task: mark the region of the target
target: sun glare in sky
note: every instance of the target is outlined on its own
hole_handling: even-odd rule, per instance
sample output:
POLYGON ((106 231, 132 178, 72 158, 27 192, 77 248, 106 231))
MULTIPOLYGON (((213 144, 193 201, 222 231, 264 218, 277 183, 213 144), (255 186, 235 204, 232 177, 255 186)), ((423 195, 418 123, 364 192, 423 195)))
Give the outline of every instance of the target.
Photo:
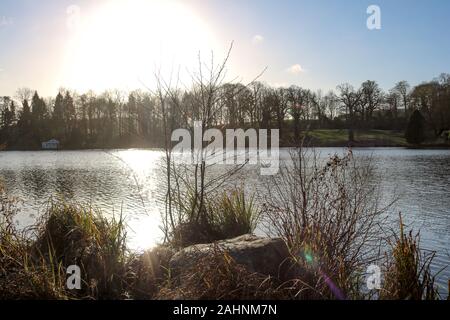
POLYGON ((29 87, 45 97, 54 96, 61 86, 82 93, 92 89, 97 92, 107 89, 119 89, 125 91, 155 87, 155 73, 160 70, 165 79, 178 78, 179 71, 182 84, 191 85, 189 73, 198 70, 198 53, 205 65, 210 65, 213 51, 215 66, 224 60, 231 42, 233 46, 228 64, 226 81, 250 82, 256 78, 274 87, 296 85, 315 90, 335 90, 337 85, 346 82, 356 86, 368 79, 375 79, 385 91, 403 78, 414 85, 448 71, 449 66, 450 42, 442 41, 441 32, 450 28, 450 21, 446 15, 450 8, 450 2, 436 0, 434 5, 420 1, 404 10, 404 4, 397 1, 379 0, 377 4, 382 15, 380 29, 368 29, 368 4, 363 1, 342 1, 286 0, 281 4, 277 1, 167 0, 62 0, 54 1, 0 0, 0 87, 2 95, 14 96, 17 88, 29 87))
POLYGON ((67 41, 65 58, 61 76, 61 82, 63 86, 82 91, 92 90, 99 91, 111 88, 133 89, 144 84, 150 86, 154 78, 155 70, 161 70, 164 77, 176 76, 178 69, 195 64, 199 52, 211 52, 215 46, 214 39, 205 22, 200 19, 191 8, 186 7, 180 2, 161 0, 146 1, 142 0, 134 1, 123 1, 106 2, 85 12, 76 7, 68 7, 67 26, 70 30, 70 36, 67 41))

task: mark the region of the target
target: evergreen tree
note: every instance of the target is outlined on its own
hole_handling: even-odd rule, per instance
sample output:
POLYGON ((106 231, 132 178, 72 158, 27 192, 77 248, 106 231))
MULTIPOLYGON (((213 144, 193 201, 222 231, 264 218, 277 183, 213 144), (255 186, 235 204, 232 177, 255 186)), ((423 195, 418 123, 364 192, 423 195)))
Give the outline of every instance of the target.
POLYGON ((18 122, 19 132, 22 137, 31 133, 31 110, 29 105, 28 100, 25 99, 22 104, 22 109, 19 113, 18 122))
POLYGON ((55 134, 56 137, 60 139, 63 135, 65 130, 64 115, 64 100, 63 95, 59 91, 56 97, 52 116, 53 122, 53 126, 55 134))
POLYGON ((64 99, 61 93, 62 92, 58 92, 55 101, 53 113, 53 119, 56 121, 63 121, 64 117, 64 99))
POLYGON ((73 129, 75 128, 76 119, 76 115, 74 101, 72 97, 69 92, 67 90, 63 100, 64 110, 64 120, 65 128, 66 132, 65 133, 66 139, 69 139, 73 129))
POLYGON ((48 134, 48 127, 46 121, 47 109, 45 101, 42 98, 41 99, 36 91, 32 98, 31 109, 31 127, 34 138, 34 144, 39 145, 43 139, 50 138, 45 136, 49 135, 48 134))
POLYGON ((32 118, 32 122, 37 123, 45 119, 46 113, 46 105, 44 100, 40 98, 37 92, 34 93, 32 100, 31 108, 32 118))
POLYGON ((409 120, 405 134, 407 142, 411 144, 415 144, 417 145, 422 143, 425 139, 425 120, 420 111, 419 110, 415 110, 412 114, 409 120))

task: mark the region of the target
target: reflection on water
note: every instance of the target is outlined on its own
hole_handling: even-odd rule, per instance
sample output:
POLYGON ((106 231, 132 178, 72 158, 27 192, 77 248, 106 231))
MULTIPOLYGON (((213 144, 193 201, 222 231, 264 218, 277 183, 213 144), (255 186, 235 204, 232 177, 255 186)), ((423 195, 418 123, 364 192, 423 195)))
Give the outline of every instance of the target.
POLYGON ((62 199, 82 204, 92 205, 101 209, 108 214, 117 214, 121 213, 125 216, 130 227, 130 245, 136 248, 143 248, 148 247, 160 240, 161 234, 159 228, 158 196, 162 190, 157 177, 160 173, 160 153, 156 151, 131 150, 123 151, 96 151, 31 152, 0 152, 0 175, 8 191, 20 199, 22 212, 19 218, 23 226, 30 224, 38 213, 44 210, 50 199, 62 199))
MULTIPOLYGON (((129 227, 130 246, 141 249, 148 247, 161 240, 160 215, 163 209, 164 190, 163 185, 163 174, 161 170, 162 152, 153 150, 87 150, 89 151, 0 152, 0 178, 4 180, 7 190, 22 200, 22 212, 19 218, 22 225, 30 224, 52 197, 85 204, 91 204, 109 214, 123 213, 127 220, 129 227)), ((377 178, 381 183, 384 201, 389 201, 394 194, 400 198, 390 212, 392 216, 402 212, 406 223, 417 229, 421 229, 422 244, 426 248, 439 251, 434 266, 435 271, 449 264, 450 226, 450 150, 412 150, 397 148, 380 148, 376 149, 354 149, 354 156, 371 156, 376 168, 377 178)), ((257 168, 249 166, 239 173, 239 178, 247 189, 264 192, 263 181, 257 168)), ((319 148, 322 158, 335 153, 342 153, 342 149, 330 148, 319 148)), ((439 283, 445 287, 450 275, 450 270, 446 269, 439 275, 439 283)), ((288 150, 282 150, 280 157, 285 160, 289 158, 288 150)))

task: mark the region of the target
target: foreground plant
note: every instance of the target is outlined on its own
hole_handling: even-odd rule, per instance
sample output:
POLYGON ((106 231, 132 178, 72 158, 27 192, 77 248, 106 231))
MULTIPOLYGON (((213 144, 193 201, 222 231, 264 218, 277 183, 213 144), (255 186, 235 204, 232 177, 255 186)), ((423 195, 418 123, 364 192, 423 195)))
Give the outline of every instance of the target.
POLYGON ((303 281, 318 298, 342 299, 359 298, 361 293, 360 286, 360 278, 361 270, 377 258, 375 250, 383 221, 384 208, 379 208, 377 186, 371 183, 373 174, 370 160, 357 161, 350 150, 342 156, 335 155, 324 161, 320 160, 314 149, 298 148, 291 151, 291 161, 280 168, 280 174, 271 178, 267 185, 267 196, 264 200, 265 206, 265 221, 270 233, 282 237, 286 242, 292 253, 293 262, 303 276, 303 281))
POLYGON ((201 206, 196 202, 200 200, 188 191, 186 204, 179 203, 180 211, 177 212, 178 216, 178 223, 175 227, 168 235, 169 243, 175 247, 183 247, 194 244, 203 243, 207 243, 219 240, 227 239, 253 232, 260 217, 260 211, 254 200, 253 196, 247 197, 242 188, 233 188, 221 192, 217 192, 204 199, 205 205, 201 206))
POLYGON ((17 211, 13 209, 13 201, 7 197, 5 191, 0 189, 1 202, 0 241, 0 298, 41 299, 98 298, 102 299, 123 298, 126 292, 127 266, 128 257, 125 243, 126 237, 123 219, 107 219, 90 208, 86 209, 78 206, 63 204, 51 204, 45 214, 32 226, 24 230, 19 230, 14 222, 17 211), (72 265, 77 265, 81 270, 81 278, 82 284, 80 290, 69 290, 67 286, 67 268, 72 265))
POLYGON ((127 256, 125 224, 122 217, 107 219, 98 212, 90 208, 57 203, 59 204, 52 204, 46 213, 41 218, 35 230, 37 236, 32 248, 33 255, 45 261, 50 265, 60 264, 63 268, 72 265, 77 265, 81 268, 81 272, 84 290, 76 292, 77 296, 84 296, 108 298, 119 298, 124 291, 125 283, 127 256))
MULTIPOLYGON (((281 211, 271 217, 275 226, 294 233, 281 234, 290 248, 291 258, 283 259, 283 271, 275 274, 263 271, 255 272, 236 262, 225 249, 212 244, 213 250, 179 271, 172 273, 170 261, 177 249, 169 246, 159 246, 141 254, 127 250, 125 227, 122 217, 118 219, 108 219, 92 209, 59 203, 51 205, 46 213, 30 228, 20 231, 14 222, 16 212, 15 201, 6 196, 4 189, 0 190, 0 299, 178 299, 341 299, 364 298, 359 287, 361 271, 358 267, 365 261, 362 249, 358 251, 360 244, 359 229, 364 220, 347 220, 323 215, 307 216, 323 219, 318 221, 304 220, 288 220, 298 216, 287 216, 281 211), (80 266, 82 283, 81 290, 68 290, 66 272, 69 265, 80 266), (293 223, 289 228, 282 223, 293 223)), ((400 221, 400 235, 390 242, 393 250, 386 252, 387 265, 383 287, 377 299, 438 299, 430 266, 435 253, 425 254, 420 249, 418 236, 404 233, 403 221, 400 221)), ((210 201, 211 227, 223 238, 255 228, 255 208, 252 200, 247 200, 242 191, 236 190, 210 201)), ((184 232, 195 240, 197 229, 190 229, 186 226, 184 232)), ((334 172, 336 164, 327 164, 334 172)), ((347 211, 341 202, 339 210, 347 211)), ((340 204, 331 196, 331 203, 340 204)), ((371 235, 364 233, 362 241, 371 235)), ((334 159, 335 163, 342 161, 334 159)))
POLYGON ((197 263, 181 271, 180 275, 175 278, 169 278, 158 293, 158 299, 211 299, 215 300, 219 299, 234 300, 263 299, 286 299, 288 296, 281 284, 278 280, 263 274, 248 271, 244 266, 238 264, 226 251, 216 246, 206 255, 200 258, 197 263))
POLYGON ((420 239, 419 232, 415 236, 411 230, 405 235, 403 221, 400 214, 399 224, 400 226, 400 236, 395 235, 394 240, 390 242, 392 254, 387 256, 387 270, 383 287, 380 294, 380 299, 389 299, 434 300, 439 297, 435 284, 435 276, 432 275, 431 268, 431 264, 435 256, 435 252, 423 252, 420 248, 420 239))

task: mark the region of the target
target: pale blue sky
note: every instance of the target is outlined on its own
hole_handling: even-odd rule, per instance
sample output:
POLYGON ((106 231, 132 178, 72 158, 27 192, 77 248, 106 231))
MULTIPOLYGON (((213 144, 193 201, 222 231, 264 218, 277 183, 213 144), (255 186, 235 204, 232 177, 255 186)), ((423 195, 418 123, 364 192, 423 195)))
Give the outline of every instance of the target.
POLYGON ((396 81, 407 80, 412 84, 431 79, 443 72, 450 72, 450 1, 406 1, 352 0, 339 1, 207 0, 182 0, 184 9, 173 15, 158 12, 160 7, 143 5, 144 0, 126 1, 126 5, 109 5, 120 1, 93 0, 76 1, 59 0, 47 1, 17 0, 1 0, 0 5, 0 95, 12 95, 18 87, 26 86, 40 91, 45 95, 53 95, 59 86, 73 86, 80 91, 88 87, 100 90, 110 86, 121 86, 125 89, 132 89, 142 82, 147 83, 147 78, 155 64, 153 52, 160 50, 159 56, 186 55, 182 64, 196 60, 187 43, 191 35, 197 40, 209 42, 202 48, 202 57, 207 56, 210 48, 223 53, 230 42, 235 41, 229 67, 230 77, 241 76, 243 81, 249 81, 267 66, 267 70, 261 79, 270 84, 279 85, 297 84, 308 88, 328 90, 345 81, 357 85, 368 79, 376 79, 385 90, 392 87, 396 81), (145 10, 155 11, 160 18, 182 31, 179 39, 175 37, 169 49, 161 50, 155 38, 159 28, 147 21, 145 10), (66 23, 70 17, 66 9, 72 5, 79 6, 81 21, 89 21, 76 36, 66 23), (381 30, 368 30, 366 26, 367 6, 377 4, 381 10, 381 30), (144 13, 139 20, 129 3, 144 13), (198 36, 199 29, 208 31, 204 35, 198 36), (185 41, 180 47, 172 44, 185 41), (105 58, 104 52, 114 52, 105 58), (117 10, 124 13, 117 17, 117 10), (110 34, 101 28, 112 30, 110 34), (146 59, 147 54, 153 58, 146 59))

